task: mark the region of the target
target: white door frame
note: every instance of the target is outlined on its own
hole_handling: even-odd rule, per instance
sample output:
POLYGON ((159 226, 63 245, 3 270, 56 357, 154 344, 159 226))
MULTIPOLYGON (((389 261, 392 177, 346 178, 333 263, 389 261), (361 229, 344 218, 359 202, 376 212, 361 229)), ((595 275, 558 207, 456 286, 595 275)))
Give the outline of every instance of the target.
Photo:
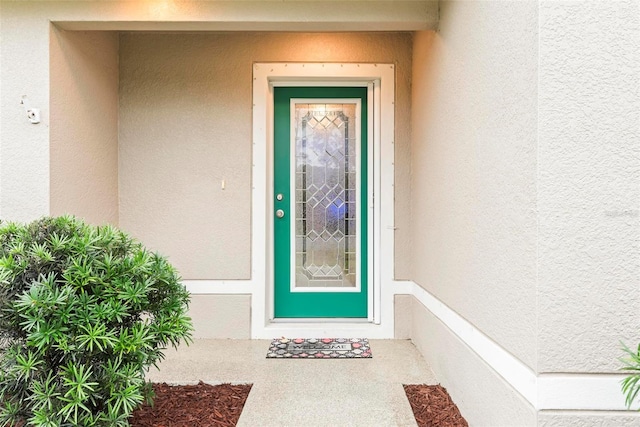
POLYGON ((282 336, 365 336, 372 338, 393 338, 393 314, 394 217, 394 110, 395 68, 393 64, 288 63, 255 63, 253 69, 253 134, 252 189, 252 271, 251 334, 253 338, 270 338, 282 336), (273 87, 278 85, 299 86, 328 85, 337 86, 368 86, 372 102, 369 110, 373 118, 371 131, 374 163, 373 180, 374 203, 373 212, 372 273, 373 282, 370 301, 370 318, 366 321, 323 320, 302 322, 298 320, 286 321, 273 321, 273 238, 272 234, 273 214, 273 175, 272 171, 273 123, 273 87))

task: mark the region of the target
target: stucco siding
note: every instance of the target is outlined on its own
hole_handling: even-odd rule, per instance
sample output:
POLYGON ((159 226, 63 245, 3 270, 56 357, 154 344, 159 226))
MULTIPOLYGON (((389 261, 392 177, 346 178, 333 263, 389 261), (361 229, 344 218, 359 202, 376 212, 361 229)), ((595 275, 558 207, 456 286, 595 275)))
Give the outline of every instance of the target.
POLYGON ((194 339, 248 339, 252 336, 250 330, 251 324, 251 295, 203 295, 193 294, 191 298, 188 315, 192 318, 194 329, 194 339))
POLYGON ((169 255, 185 279, 250 279, 251 181, 251 159, 252 63, 257 62, 388 62, 396 64, 396 227, 396 277, 408 277, 411 234, 409 230, 410 136, 411 35, 407 33, 294 34, 289 33, 189 34, 147 34, 127 33, 120 37, 119 183, 120 199, 120 225, 153 248, 169 255))
POLYGON ((70 213, 74 214, 93 224, 109 223, 118 226, 118 34, 111 32, 68 32, 52 26, 50 44, 50 77, 51 81, 50 104, 50 214, 55 216, 70 213))
MULTIPOLYGON (((604 381, 620 368, 620 341, 637 344, 640 297, 640 0, 398 1, 340 3, 341 14, 316 1, 212 1, 190 2, 70 1, 0 1, 0 219, 28 221, 45 214, 75 213, 94 223, 113 222, 170 258, 186 279, 247 279, 251 278, 251 71, 253 62, 392 62, 396 68, 395 137, 395 224, 382 224, 395 230, 395 278, 413 280, 509 353, 526 364, 539 379, 554 377, 565 380, 569 390, 581 390, 576 374, 587 373, 604 381), (25 107, 41 109, 42 123, 29 124, 25 107), (433 29, 439 7, 438 31, 371 33, 378 30, 407 31, 433 29), (101 30, 87 34, 61 30, 101 30)), ((412 337, 473 425, 523 425, 537 422, 534 408, 412 296, 396 296, 396 337, 412 337)), ((251 295, 195 295, 191 309, 199 336, 244 338, 251 335, 251 295)), ((540 425, 637 425, 637 417, 610 403, 603 411, 579 412, 597 399, 590 389, 582 406, 557 406, 540 386, 539 402, 552 402, 537 416, 540 425)), ((623 399, 617 389, 605 396, 623 399)), ((228 281, 218 288, 228 293, 228 281)))
POLYGON ((540 82, 538 203, 539 207, 539 280, 537 298, 539 302, 539 372, 615 372, 620 366, 620 340, 634 346, 640 339, 637 316, 640 311, 640 91, 640 1, 610 1, 542 2, 540 13, 540 82))
POLYGON ((534 370, 536 366, 536 249, 536 221, 537 55, 537 2, 445 1, 441 3, 439 32, 420 32, 415 35, 413 58, 411 196, 413 247, 411 253, 412 279, 430 292, 534 370))
POLYGON ((395 317, 394 322, 394 339, 411 339, 412 335, 413 309, 413 297, 410 295, 402 295, 395 295, 394 304, 394 313, 395 317))
POLYGON ((417 299, 411 297, 413 302, 412 340, 432 368, 438 380, 447 390, 465 418, 471 426, 501 427, 532 426, 536 424, 536 410, 506 382, 441 322, 428 311, 417 299))
MULTIPOLYGON (((60 158, 50 158, 50 87, 50 25, 67 30, 152 31, 235 31, 240 40, 255 44, 237 49, 228 46, 222 53, 229 54, 232 64, 246 64, 239 68, 219 66, 218 70, 240 72, 235 81, 243 84, 233 89, 243 97, 243 119, 237 123, 237 132, 231 126, 229 140, 235 141, 250 128, 250 66, 253 61, 363 61, 396 62, 399 80, 397 112, 402 114, 398 126, 396 162, 405 162, 406 167, 398 168, 398 183, 405 192, 398 195, 398 254, 397 278, 408 278, 409 262, 406 252, 410 246, 408 196, 409 176, 410 42, 410 34, 330 33, 323 38, 320 34, 287 34, 255 35, 243 38, 240 32, 259 29, 274 31, 406 31, 433 28, 437 21, 437 2, 405 1, 381 1, 372 6, 370 2, 354 1, 342 2, 338 15, 332 8, 306 1, 213 1, 191 2, 69 1, 2 1, 0 5, 0 93, 0 215, 5 219, 28 221, 40 216, 68 211, 89 217, 92 222, 117 221, 113 209, 99 210, 114 193, 110 190, 104 193, 95 208, 76 209, 81 193, 87 194, 96 181, 88 180, 81 191, 74 194, 61 186, 50 190, 50 166, 53 161, 54 177, 62 173, 60 158), (29 106, 42 110, 42 124, 30 124, 20 100, 26 94, 29 106)), ((185 260, 184 252, 175 256, 180 267, 184 266, 185 278, 229 279, 249 277, 248 214, 249 205, 245 205, 237 220, 243 223, 236 240, 221 257, 212 258, 210 242, 202 243, 202 238, 195 239, 189 251, 205 254, 193 261, 185 260), (200 263, 204 267, 192 267, 191 262, 200 263), (223 268, 212 268, 213 262, 223 268)), ((241 171, 228 174, 227 194, 232 193, 244 182, 240 198, 248 203, 250 192, 246 157, 241 171)), ((69 117, 67 123, 79 129, 67 129, 66 133, 94 137, 96 130, 89 124, 69 117)), ((230 149, 231 154, 250 153, 251 140, 246 139, 241 148, 230 149)), ((206 189, 219 196, 220 182, 217 175, 206 189)), ((188 92, 178 92, 176 103, 189 103, 188 92)), ((225 212, 216 219, 221 230, 228 225, 223 220, 232 214, 225 212)), ((220 241, 228 241, 232 231, 221 232, 220 241)), ((163 249, 163 242, 150 241, 151 245, 163 249)), ((93 113, 84 111, 79 118, 85 118, 93 113)), ((66 176, 84 177, 77 171, 66 176)), ((59 108, 73 110, 73 103, 59 108)), ((210 179, 212 171, 208 169, 203 175, 210 179)), ((176 244, 180 251, 185 247, 184 242, 176 244)), ((201 84, 190 80, 193 89, 201 84)), ((154 215, 163 215, 162 210, 155 210, 154 215)), ((203 226, 195 218, 194 227, 203 226)), ((204 224, 204 232, 212 225, 204 224)), ((106 176, 104 170, 95 172, 106 176)))
POLYGON ((0 205, 2 218, 17 221, 28 221, 49 213, 49 43, 50 23, 44 19, 29 6, 17 5, 7 2, 1 2, 0 25, 0 80, 2 96, 0 98, 0 119, 1 123, 0 146, 1 155, 0 174, 0 205), (42 120, 40 124, 33 124, 29 122, 24 106, 19 103, 25 95, 28 108, 40 108, 42 120), (28 28, 28 38, 24 35, 28 28))

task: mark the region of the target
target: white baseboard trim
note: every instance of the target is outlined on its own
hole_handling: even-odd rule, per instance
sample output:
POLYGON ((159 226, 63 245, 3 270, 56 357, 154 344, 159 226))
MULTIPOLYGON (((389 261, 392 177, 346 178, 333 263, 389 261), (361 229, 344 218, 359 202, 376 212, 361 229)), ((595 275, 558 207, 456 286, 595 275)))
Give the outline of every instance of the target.
POLYGON ((250 294, 254 292, 254 283, 250 280, 183 280, 182 282, 191 294, 250 294))
POLYGON ((535 407, 537 406, 537 390, 536 375, 531 369, 505 350, 494 341, 430 293, 413 282, 412 295, 471 349, 528 401, 535 407))
POLYGON ((621 391, 621 382, 625 375, 617 374, 549 374, 538 375, 538 409, 545 410, 625 411, 631 413, 636 413, 636 411, 628 411, 624 403, 624 397, 621 391))
POLYGON ((602 411, 624 411, 630 413, 636 412, 627 410, 619 383, 625 375, 613 374, 589 374, 553 373, 536 375, 531 369, 489 337, 437 298, 416 283, 412 281, 411 294, 499 375, 537 410, 602 411))
MULTIPOLYGON (((625 376, 618 374, 592 374, 552 373, 536 375, 534 371, 505 349, 433 295, 413 281, 394 281, 392 287, 394 295, 403 294, 413 295, 424 307, 436 317, 537 410, 598 411, 623 411, 629 413, 636 413, 627 410, 620 387, 620 382, 625 376)), ((183 283, 191 294, 212 295, 250 294, 255 293, 256 285, 252 280, 184 280, 183 283)), ((375 325, 365 325, 370 338, 387 337, 389 332, 375 325)), ((294 325, 291 332, 301 333, 304 325, 294 325)), ((354 325, 343 325, 355 329, 359 328, 354 325)))

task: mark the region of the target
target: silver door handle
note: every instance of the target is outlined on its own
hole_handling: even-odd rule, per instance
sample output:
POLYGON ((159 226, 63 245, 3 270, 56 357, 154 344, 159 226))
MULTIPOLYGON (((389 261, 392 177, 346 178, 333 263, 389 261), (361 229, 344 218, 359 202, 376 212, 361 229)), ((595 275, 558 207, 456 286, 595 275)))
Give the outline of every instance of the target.
POLYGON ((276 212, 276 217, 278 218, 282 218, 285 216, 285 212, 281 209, 278 209, 276 212))

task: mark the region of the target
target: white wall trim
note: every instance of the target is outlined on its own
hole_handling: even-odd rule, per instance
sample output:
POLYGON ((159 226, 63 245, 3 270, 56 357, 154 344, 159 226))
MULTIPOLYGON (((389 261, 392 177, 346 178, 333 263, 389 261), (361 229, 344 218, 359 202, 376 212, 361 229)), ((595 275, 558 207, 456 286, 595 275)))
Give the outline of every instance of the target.
POLYGON ((322 63, 255 63, 254 68, 253 101, 252 199, 251 280, 187 280, 183 282, 192 294, 251 294, 251 337, 256 339, 283 336, 366 336, 372 338, 389 339, 394 337, 394 296, 399 288, 406 292, 407 286, 396 288, 394 280, 394 202, 395 66, 390 64, 322 63), (373 282, 372 296, 369 306, 374 314, 360 322, 321 322, 313 323, 301 321, 288 323, 272 321, 272 243, 271 232, 273 216, 271 162, 273 85, 313 85, 319 82, 368 87, 374 98, 372 103, 380 107, 373 110, 373 122, 370 129, 374 143, 373 185, 375 201, 373 208, 373 265, 372 272, 373 282))
POLYGON ((415 282, 410 282, 408 294, 413 296, 448 328, 537 410, 582 410, 635 412, 627 411, 619 384, 625 375, 613 374, 544 373, 536 375, 534 371, 472 324, 415 282))
POLYGON ((394 272, 394 138, 395 65, 391 64, 321 63, 256 63, 253 67, 253 143, 252 184, 252 299, 251 334, 253 338, 271 338, 275 336, 318 333, 334 336, 346 335, 351 333, 379 338, 392 338, 394 333, 393 291, 392 287, 394 272), (282 323, 273 321, 272 223, 273 219, 272 169, 273 111, 273 86, 284 82, 288 85, 312 85, 321 82, 332 84, 341 84, 348 81, 350 85, 373 88, 375 110, 373 119, 374 163, 374 227, 372 244, 374 249, 373 270, 373 315, 368 322, 359 324, 349 323, 344 325, 327 322, 312 324, 301 322, 282 323))
POLYGON ((436 317, 456 335, 527 400, 535 407, 537 403, 537 389, 536 376, 531 369, 505 350, 494 341, 426 290, 413 282, 412 295, 436 317))
MULTIPOLYGON (((533 370, 433 295, 413 281, 398 281, 393 280, 385 288, 386 292, 382 304, 394 304, 394 295, 412 295, 513 388, 521 395, 537 410, 576 411, 622 411, 633 415, 637 412, 627 410, 620 387, 620 382, 626 375, 620 374, 545 373, 536 375, 533 370)), ((372 339, 384 339, 393 338, 393 318, 383 325, 377 325, 369 323, 317 323, 301 322, 297 324, 272 324, 265 327, 252 338, 268 339, 278 336, 327 336, 339 329, 344 336, 365 336, 372 339)), ((183 283, 192 294, 251 294, 258 284, 251 280, 184 280, 183 283)))
MULTIPOLYGON (((337 321, 333 322, 327 321, 320 323, 305 321, 294 323, 271 323, 256 331, 252 331, 252 339, 270 339, 280 336, 335 336, 338 331, 340 336, 349 337, 361 336, 373 339, 393 339, 395 322, 393 310, 394 296, 398 294, 411 294, 413 283, 408 281, 391 281, 385 288, 385 297, 390 302, 385 302, 386 310, 385 309, 386 322, 382 324, 376 324, 365 321, 360 322, 354 321, 345 322, 337 321)), ((248 294, 253 296, 254 290, 261 285, 254 280, 183 280, 182 282, 190 293, 196 295, 227 295, 248 294)))
POLYGON ((624 397, 621 391, 621 382, 625 374, 582 374, 578 373, 568 374, 549 374, 538 375, 538 410, 586 410, 609 411, 624 411, 635 414, 637 411, 628 411, 624 403, 624 397))
POLYGON ((182 282, 188 291, 192 294, 251 294, 254 286, 253 282, 250 280, 183 280, 182 282))

